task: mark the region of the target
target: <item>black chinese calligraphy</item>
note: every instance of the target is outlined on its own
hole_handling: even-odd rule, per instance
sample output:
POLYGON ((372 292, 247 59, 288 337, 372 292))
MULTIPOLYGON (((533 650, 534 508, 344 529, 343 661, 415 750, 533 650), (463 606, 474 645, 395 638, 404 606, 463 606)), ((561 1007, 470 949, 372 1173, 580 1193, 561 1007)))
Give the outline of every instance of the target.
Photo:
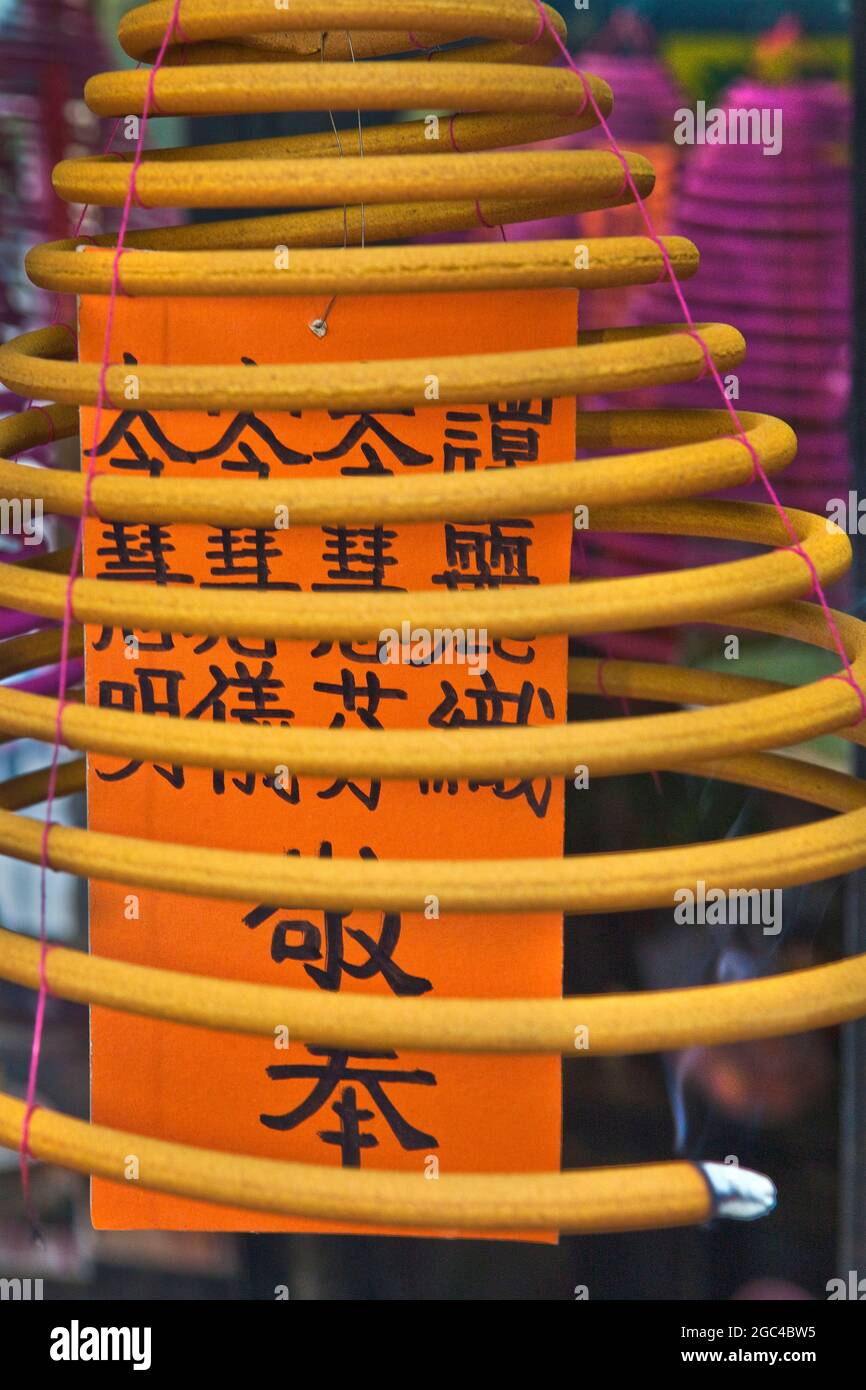
MULTIPOLYGON (((243 923, 252 931, 267 923, 272 924, 271 957, 276 964, 291 961, 302 962, 309 978, 322 990, 340 991, 344 974, 356 980, 369 980, 380 974, 393 993, 399 996, 418 996, 433 989, 430 980, 406 972, 394 958, 400 940, 402 919, 400 912, 385 913, 377 936, 348 924, 352 912, 323 911, 319 916, 321 926, 304 917, 284 915, 281 909, 264 904, 256 907, 244 916, 243 923), (363 950, 365 958, 359 962, 350 961, 346 954, 346 937, 363 950)), ((322 842, 318 856, 329 859, 334 855, 331 842, 322 842)), ((369 846, 360 849, 361 859, 376 860, 376 855, 369 846)), ((289 854, 298 855, 298 850, 289 850, 289 854)))
POLYGON ((358 1108, 358 1089, 365 1090, 402 1149, 409 1151, 437 1148, 438 1143, 434 1136, 415 1127, 406 1119, 384 1089, 391 1085, 436 1086, 434 1073, 420 1069, 409 1071, 394 1068, 356 1065, 353 1059, 368 1061, 396 1061, 396 1052, 332 1051, 323 1048, 307 1047, 311 1058, 323 1058, 321 1062, 275 1065, 267 1067, 267 1075, 272 1081, 312 1080, 314 1084, 307 1097, 292 1109, 281 1114, 260 1114, 260 1121, 266 1128, 283 1132, 295 1129, 319 1113, 340 1088, 339 1098, 330 1106, 338 1121, 338 1129, 316 1131, 322 1142, 340 1148, 342 1167, 361 1167, 361 1151, 380 1145, 375 1135, 361 1128, 375 1118, 374 1110, 358 1108))

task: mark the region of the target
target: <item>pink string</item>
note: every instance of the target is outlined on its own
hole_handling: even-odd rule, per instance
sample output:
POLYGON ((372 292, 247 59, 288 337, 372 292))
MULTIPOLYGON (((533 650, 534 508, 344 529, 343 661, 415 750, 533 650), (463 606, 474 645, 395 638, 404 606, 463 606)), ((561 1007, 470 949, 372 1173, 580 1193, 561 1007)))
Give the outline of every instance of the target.
MULTIPOLYGON (((506 229, 503 224, 491 224, 484 216, 481 205, 480 200, 476 199, 474 204, 476 217, 480 225, 492 230, 498 229, 503 241, 508 241, 506 229)), ((449 119, 448 130, 451 147, 456 152, 461 152, 457 143, 455 129, 455 121, 461 113, 454 113, 449 119)))
POLYGON ((549 24, 549 20, 543 5, 539 4, 537 5, 540 15, 540 20, 538 29, 533 38, 521 44, 520 46, 533 46, 541 40, 549 24))
POLYGON ((428 62, 431 61, 436 54, 441 51, 441 45, 432 46, 421 43, 416 37, 412 31, 407 31, 409 40, 414 48, 419 51, 426 53, 428 62))
MULTIPOLYGON (((610 694, 605 685, 604 676, 604 668, 609 665, 614 658, 609 656, 599 662, 597 667, 596 676, 597 686, 600 694, 606 699, 611 699, 610 694)), ((630 712, 630 707, 626 697, 620 697, 621 704, 626 715, 628 716, 630 712)))
POLYGON ((491 223, 484 217, 480 201, 481 200, 475 199, 475 210, 477 219, 481 225, 492 230, 498 230, 503 240, 507 242, 507 235, 506 230, 503 224, 495 224, 491 223))
POLYGON ((663 262, 665 274, 673 288, 689 332, 702 351, 705 365, 702 375, 708 372, 715 382, 734 425, 737 437, 750 455, 753 467, 751 480, 760 479, 792 542, 790 549, 806 563, 812 577, 814 594, 823 612, 834 644, 844 666, 844 672, 839 674, 857 695, 862 710, 857 725, 866 719, 866 697, 853 672, 844 643, 814 565, 802 546, 799 537, 748 436, 737 412, 725 389, 723 381, 706 342, 698 330, 665 245, 656 231, 645 202, 639 192, 624 154, 620 148, 597 102, 584 72, 578 67, 568 49, 552 25, 540 0, 532 0, 542 19, 542 31, 549 31, 570 70, 580 78, 588 101, 613 153, 623 167, 625 178, 650 238, 658 248, 663 262))
POLYGON ((35 1099, 48 990, 46 968, 48 954, 46 897, 51 818, 57 787, 60 750, 63 743, 62 723, 70 669, 70 636, 74 610, 73 595, 75 580, 82 554, 86 519, 89 514, 102 417, 108 396, 107 381, 116 304, 120 289, 120 265, 135 195, 135 183, 143 157, 149 115, 154 108, 154 88, 156 76, 163 63, 174 33, 179 31, 180 0, 174 0, 172 14, 156 58, 149 74, 138 137, 119 228, 113 264, 102 358, 99 375, 92 448, 88 462, 81 515, 76 535, 65 599, 59 667, 57 716, 46 800, 46 815, 41 839, 39 934, 40 948, 39 987, 20 1147, 20 1169, 24 1206, 34 1231, 39 1232, 31 1198, 29 1165, 32 1157, 29 1142, 32 1119, 37 1108, 35 1099))
POLYGON ((38 405, 33 405, 31 408, 44 416, 47 422, 49 431, 49 437, 47 442, 51 443, 55 442, 56 436, 56 431, 54 419, 46 408, 38 405))

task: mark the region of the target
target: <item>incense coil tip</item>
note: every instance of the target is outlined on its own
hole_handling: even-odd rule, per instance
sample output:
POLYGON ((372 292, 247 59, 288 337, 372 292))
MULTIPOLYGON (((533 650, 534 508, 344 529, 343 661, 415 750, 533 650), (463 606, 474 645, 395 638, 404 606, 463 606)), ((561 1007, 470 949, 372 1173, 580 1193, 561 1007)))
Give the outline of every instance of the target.
POLYGON ((718 1218, 740 1221, 752 1221, 768 1215, 774 1210, 777 1202, 777 1188, 770 1178, 753 1170, 742 1168, 738 1164, 707 1161, 697 1165, 704 1176, 710 1188, 714 1206, 714 1215, 718 1218))

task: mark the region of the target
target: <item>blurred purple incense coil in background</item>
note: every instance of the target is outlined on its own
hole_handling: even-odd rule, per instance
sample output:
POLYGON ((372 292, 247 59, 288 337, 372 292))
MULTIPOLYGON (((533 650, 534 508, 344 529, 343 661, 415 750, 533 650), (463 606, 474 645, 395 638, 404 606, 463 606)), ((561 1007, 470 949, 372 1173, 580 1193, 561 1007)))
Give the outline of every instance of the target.
MULTIPOLYGON (((724 108, 781 110, 782 143, 778 155, 764 154, 761 145, 704 145, 695 147, 684 167, 676 217, 676 232, 697 238, 701 246, 701 267, 690 293, 695 314, 741 323, 748 342, 748 358, 739 372, 739 406, 748 409, 754 401, 790 420, 800 439, 799 457, 785 475, 786 499, 794 506, 824 512, 829 498, 846 492, 848 476, 845 418, 850 388, 850 331, 847 307, 850 302, 851 205, 847 158, 850 104, 844 89, 830 81, 801 81, 777 87, 750 79, 734 83, 720 104, 724 108)), ((661 286, 640 292, 638 318, 645 323, 669 301, 670 291, 661 286)), ((679 397, 693 407, 716 399, 705 381, 686 385, 679 397)), ((663 404, 673 403, 669 391, 657 393, 663 404)))
MULTIPOLYGON (((686 145, 673 212, 664 230, 692 238, 701 248, 701 267, 690 288, 690 303, 698 320, 736 322, 745 332, 749 351, 732 387, 737 409, 761 408, 788 418, 799 438, 798 457, 785 474, 784 503, 823 514, 831 497, 847 498, 849 466, 845 419, 850 390, 850 304, 851 204, 847 163, 851 102, 840 84, 822 80, 801 80, 780 86, 744 78, 731 86, 717 104, 723 109, 781 111, 781 150, 773 156, 755 144, 686 145)), ((598 578, 662 570, 672 564, 671 542, 665 538, 640 538, 626 549, 620 537, 601 537, 588 542, 585 558, 576 550, 575 570, 598 578)), ((719 398, 714 382, 705 380, 634 396, 633 404, 668 407, 685 400, 690 407, 712 406, 719 398)), ((634 319, 646 325, 672 312, 673 296, 669 285, 634 290, 631 301, 634 319)), ((705 564, 715 555, 705 541, 676 541, 681 563, 705 564)), ((593 56, 591 64, 621 92, 628 86, 593 56)), ((738 494, 744 499, 759 500, 763 493, 759 484, 738 494)), ((623 653, 639 656, 626 637, 623 653)), ((655 634, 659 654, 666 648, 662 634, 655 634)), ((643 634, 643 648, 650 648, 654 635, 643 634)))

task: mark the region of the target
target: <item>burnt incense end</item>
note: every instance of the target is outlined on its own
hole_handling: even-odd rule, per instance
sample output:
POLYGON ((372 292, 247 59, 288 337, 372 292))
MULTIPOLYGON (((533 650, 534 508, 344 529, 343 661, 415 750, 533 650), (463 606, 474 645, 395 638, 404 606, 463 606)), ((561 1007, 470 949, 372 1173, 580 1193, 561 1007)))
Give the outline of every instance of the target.
POLYGON ((705 1162, 696 1165, 705 1177, 711 1192, 714 1210, 713 1215, 717 1218, 744 1221, 756 1220, 771 1213, 776 1205, 777 1193, 775 1185, 766 1175, 731 1164, 716 1162, 705 1162))

